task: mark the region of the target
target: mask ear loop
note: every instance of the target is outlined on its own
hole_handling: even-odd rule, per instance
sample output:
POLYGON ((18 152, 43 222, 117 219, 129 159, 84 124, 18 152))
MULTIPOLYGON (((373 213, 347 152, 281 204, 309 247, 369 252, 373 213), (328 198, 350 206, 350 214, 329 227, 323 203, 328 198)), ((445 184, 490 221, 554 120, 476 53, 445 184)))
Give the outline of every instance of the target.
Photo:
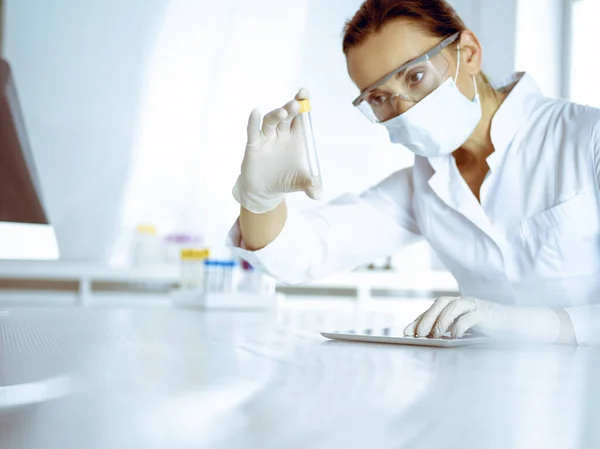
MULTIPOLYGON (((458 76, 460 65, 460 47, 461 46, 457 45, 457 67, 454 79, 455 84, 457 84, 458 76)), ((475 93, 474 100, 476 100, 479 96, 478 88, 475 75, 474 77, 473 75, 473 80, 475 93)))
POLYGON ((455 75, 454 80, 455 84, 457 84, 459 71, 460 65, 460 47, 461 46, 457 45, 457 66, 455 75))

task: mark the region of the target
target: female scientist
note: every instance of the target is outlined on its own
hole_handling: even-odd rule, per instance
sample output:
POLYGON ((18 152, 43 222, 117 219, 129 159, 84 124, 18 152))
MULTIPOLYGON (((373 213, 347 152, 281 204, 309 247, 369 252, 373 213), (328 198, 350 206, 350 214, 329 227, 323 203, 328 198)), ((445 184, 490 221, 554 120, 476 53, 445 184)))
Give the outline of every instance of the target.
POLYGON ((394 252, 424 237, 459 283, 461 297, 442 297, 405 329, 406 335, 439 336, 448 331, 457 338, 472 328, 489 335, 540 343, 600 344, 600 213, 599 208, 600 110, 543 96, 528 74, 515 74, 507 83, 492 87, 481 70, 483 52, 479 41, 444 0, 367 0, 345 27, 343 46, 349 74, 361 93, 352 103, 369 119, 386 127, 392 142, 405 146, 416 155, 413 167, 400 170, 360 196, 347 195, 297 217, 287 218, 285 197, 288 192, 303 191, 312 198, 320 196, 320 187, 308 174, 300 126, 296 120, 300 99, 308 98, 307 90, 300 90, 295 99, 263 117, 255 110, 249 115, 247 148, 233 195, 242 207, 239 219, 229 235, 240 256, 289 283, 302 282, 361 265, 394 252))

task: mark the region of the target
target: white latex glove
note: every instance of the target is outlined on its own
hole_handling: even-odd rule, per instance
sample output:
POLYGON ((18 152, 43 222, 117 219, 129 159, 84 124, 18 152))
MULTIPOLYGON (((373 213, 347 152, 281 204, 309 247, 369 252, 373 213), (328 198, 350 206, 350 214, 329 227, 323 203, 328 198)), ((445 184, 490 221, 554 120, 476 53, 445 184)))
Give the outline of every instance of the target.
POLYGON ((294 99, 282 107, 270 112, 264 117, 261 130, 261 114, 257 109, 253 110, 249 118, 247 144, 240 175, 233 189, 233 196, 244 208, 254 213, 264 213, 274 209, 283 201, 288 192, 304 191, 312 199, 319 199, 321 195, 321 187, 311 181, 305 152, 304 141, 300 121, 295 119, 299 112, 300 106, 297 100, 309 99, 308 89, 301 89, 294 99))
POLYGON ((544 307, 525 307, 509 306, 470 297, 441 297, 435 301, 431 307, 403 330, 405 335, 423 337, 428 336, 439 337, 450 330, 452 338, 460 338, 468 330, 472 328, 491 337, 541 343, 554 343, 558 338, 561 326, 559 316, 554 310, 544 307))

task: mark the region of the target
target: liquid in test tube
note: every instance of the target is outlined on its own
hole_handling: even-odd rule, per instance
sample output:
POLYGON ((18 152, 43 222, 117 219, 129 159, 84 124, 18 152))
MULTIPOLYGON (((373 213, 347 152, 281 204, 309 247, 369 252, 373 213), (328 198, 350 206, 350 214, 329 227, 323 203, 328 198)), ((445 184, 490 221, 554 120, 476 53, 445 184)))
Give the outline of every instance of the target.
POLYGON ((299 117, 303 132, 306 156, 310 175, 314 186, 318 188, 322 188, 322 181, 320 168, 316 148, 312 124, 311 113, 312 109, 309 100, 299 100, 300 106, 299 117))

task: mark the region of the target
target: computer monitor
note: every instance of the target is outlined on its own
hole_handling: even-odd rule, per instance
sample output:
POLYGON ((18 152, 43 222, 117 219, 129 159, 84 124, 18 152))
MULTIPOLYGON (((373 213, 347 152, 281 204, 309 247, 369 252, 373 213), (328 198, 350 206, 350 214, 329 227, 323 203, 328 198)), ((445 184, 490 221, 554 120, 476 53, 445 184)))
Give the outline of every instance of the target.
POLYGON ((54 230, 50 224, 43 203, 39 180, 26 131, 13 77, 8 62, 0 58, 0 233, 0 259, 56 259, 60 256, 54 230))

